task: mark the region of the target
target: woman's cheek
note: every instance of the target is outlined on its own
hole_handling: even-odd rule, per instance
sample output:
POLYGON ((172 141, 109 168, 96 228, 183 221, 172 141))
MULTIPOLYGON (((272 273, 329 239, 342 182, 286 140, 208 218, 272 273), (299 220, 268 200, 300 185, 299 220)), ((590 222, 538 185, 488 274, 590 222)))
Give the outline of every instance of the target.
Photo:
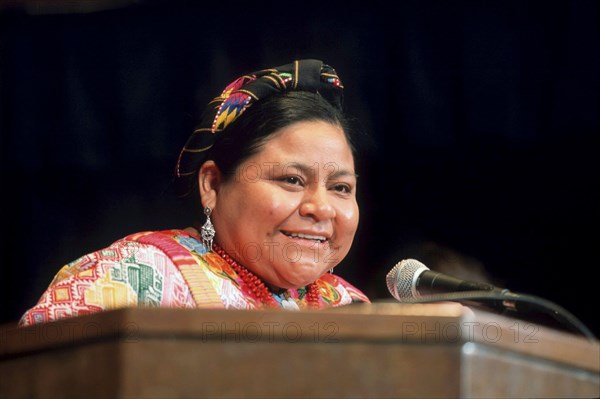
POLYGON ((357 203, 354 201, 351 203, 345 203, 340 206, 339 210, 338 217, 343 224, 349 229, 353 231, 357 229, 359 218, 359 211, 357 203))

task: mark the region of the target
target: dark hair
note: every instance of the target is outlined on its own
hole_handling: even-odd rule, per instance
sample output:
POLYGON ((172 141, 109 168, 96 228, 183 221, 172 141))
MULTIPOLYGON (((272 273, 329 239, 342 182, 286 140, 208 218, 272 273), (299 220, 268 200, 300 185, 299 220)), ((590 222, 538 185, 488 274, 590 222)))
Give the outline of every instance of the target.
MULTIPOLYGON (((259 152, 273 134, 282 129, 298 122, 321 121, 340 127, 343 132, 350 147, 355 163, 357 162, 357 143, 363 145, 364 139, 358 130, 354 129, 354 121, 348 118, 339 107, 334 105, 319 94, 305 91, 287 91, 269 97, 252 105, 236 120, 229 125, 227 129, 217 134, 214 144, 207 152, 205 160, 212 160, 219 168, 225 180, 233 179, 239 166, 250 157, 259 152)), ((191 212, 194 225, 199 229, 205 218, 202 206, 198 206, 198 194, 180 196, 185 212, 191 212)), ((191 183, 196 189, 191 189, 189 193, 197 192, 198 179, 194 178, 191 183)))
POLYGON ((288 91, 270 97, 253 105, 245 111, 243 115, 218 136, 213 146, 207 154, 207 160, 214 160, 226 180, 234 175, 239 165, 253 155, 257 153, 268 140, 271 135, 280 130, 295 123, 307 121, 323 121, 340 127, 344 133, 353 155, 356 153, 349 121, 340 109, 334 106, 317 93, 302 91, 288 91))

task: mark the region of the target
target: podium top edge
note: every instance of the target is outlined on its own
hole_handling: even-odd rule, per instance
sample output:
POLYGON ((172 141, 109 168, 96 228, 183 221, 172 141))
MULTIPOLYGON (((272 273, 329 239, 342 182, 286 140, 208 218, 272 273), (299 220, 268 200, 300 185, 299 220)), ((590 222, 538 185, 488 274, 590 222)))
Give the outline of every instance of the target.
POLYGON ((538 358, 556 361, 600 373, 600 344, 572 334, 478 310, 456 303, 424 304, 383 303, 359 304, 325 310, 290 311, 274 310, 174 309, 164 308, 123 308, 21 328, 12 323, 0 326, 0 360, 30 353, 104 341, 131 343, 146 339, 171 339, 175 337, 217 342, 248 337, 263 342, 290 342, 290 335, 296 342, 315 343, 344 343, 355 342, 409 345, 437 345, 461 347, 468 342, 538 358))

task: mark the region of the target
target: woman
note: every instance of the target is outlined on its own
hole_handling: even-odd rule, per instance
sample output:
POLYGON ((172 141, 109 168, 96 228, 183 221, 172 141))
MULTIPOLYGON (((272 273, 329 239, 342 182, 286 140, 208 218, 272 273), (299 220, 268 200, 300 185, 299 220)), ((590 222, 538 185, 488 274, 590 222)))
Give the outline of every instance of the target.
POLYGON ((356 182, 353 148, 347 123, 341 111, 343 87, 335 71, 318 60, 300 60, 290 64, 242 76, 226 87, 222 94, 209 103, 200 122, 181 152, 176 167, 175 187, 181 197, 198 194, 205 218, 201 227, 178 230, 142 232, 125 237, 106 248, 84 256, 61 269, 37 304, 23 315, 19 324, 26 325, 126 306, 147 306, 254 309, 258 308, 317 309, 370 301, 362 292, 331 272, 349 252, 358 224, 359 214, 356 198, 356 182))

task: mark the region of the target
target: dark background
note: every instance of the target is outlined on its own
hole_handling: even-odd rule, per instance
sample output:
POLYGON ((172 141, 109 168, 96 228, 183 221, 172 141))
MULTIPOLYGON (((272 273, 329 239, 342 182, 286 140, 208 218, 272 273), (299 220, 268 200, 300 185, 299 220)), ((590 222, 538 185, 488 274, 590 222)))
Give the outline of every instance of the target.
POLYGON ((141 230, 186 227, 190 221, 168 189, 178 151, 188 137, 200 109, 237 75, 303 58, 319 58, 336 68, 345 86, 347 112, 358 119, 377 145, 367 147, 359 158, 361 222, 354 249, 337 271, 375 299, 389 299, 384 276, 395 263, 408 256, 436 261, 427 250, 433 246, 484 267, 495 283, 515 291, 540 296, 567 308, 598 335, 600 329, 596 312, 598 281, 590 276, 598 264, 598 134, 600 130, 600 1, 370 1, 360 5, 343 1, 317 2, 252 2, 116 1, 4 2, 0 11, 0 120, 3 223, 1 245, 0 322, 16 321, 26 309, 34 305, 61 265, 126 235, 141 230))

